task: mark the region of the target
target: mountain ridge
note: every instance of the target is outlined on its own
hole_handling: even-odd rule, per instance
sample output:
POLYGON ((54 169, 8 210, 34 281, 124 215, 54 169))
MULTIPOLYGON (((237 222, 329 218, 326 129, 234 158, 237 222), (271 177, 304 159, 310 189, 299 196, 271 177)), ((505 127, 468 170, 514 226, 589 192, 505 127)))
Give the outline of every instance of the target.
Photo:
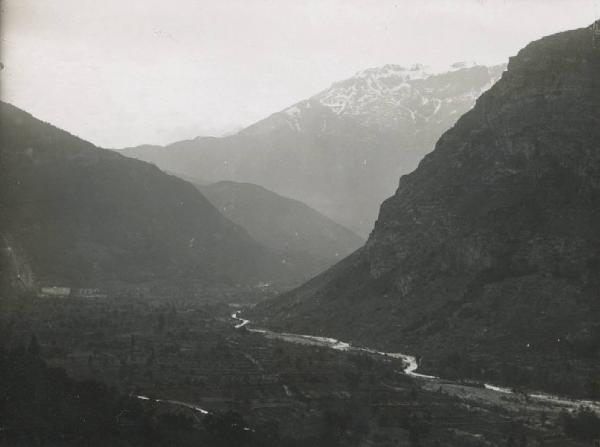
POLYGON ((224 218, 194 186, 172 175, 165 174, 155 166, 96 146, 42 121, 8 103, 1 103, 0 205, 2 209, 0 225, 4 240, 12 240, 23 254, 19 262, 30 269, 39 284, 69 284, 82 286, 121 282, 171 281, 179 277, 208 284, 254 284, 262 281, 291 280, 295 277, 292 267, 282 265, 278 257, 252 239, 245 230, 224 218))
POLYGON ((549 36, 528 45, 512 58, 501 80, 479 98, 475 106, 438 140, 435 150, 425 157, 414 172, 402 177, 396 194, 383 202, 377 222, 365 246, 302 287, 256 307, 253 317, 258 323, 295 332, 324 335, 388 350, 421 354, 424 369, 445 375, 484 377, 519 385, 535 383, 546 388, 589 395, 598 366, 600 304, 597 293, 600 282, 600 137, 600 52, 594 47, 589 27, 549 36))
POLYGON ((285 256, 312 267, 308 269, 309 277, 319 273, 362 245, 365 241, 349 230, 299 201, 278 195, 261 186, 248 183, 239 183, 228 181, 224 181, 198 187, 222 214, 248 231, 251 237, 263 245, 285 256))
POLYGON ((456 68, 444 73, 426 74, 422 66, 414 80, 397 70, 388 76, 379 74, 375 83, 373 75, 352 77, 251 125, 234 135, 222 138, 204 137, 177 142, 165 147, 147 146, 123 149, 122 154, 154 163, 164 170, 191 177, 197 176, 209 182, 225 180, 258 184, 278 194, 299 200, 364 237, 371 228, 381 201, 390 196, 396 187, 398 176, 413 169, 424 154, 431 150, 439 135, 453 124, 458 117, 472 106, 476 97, 499 77, 504 66, 487 67, 475 65, 456 68), (343 114, 337 105, 346 97, 343 114))

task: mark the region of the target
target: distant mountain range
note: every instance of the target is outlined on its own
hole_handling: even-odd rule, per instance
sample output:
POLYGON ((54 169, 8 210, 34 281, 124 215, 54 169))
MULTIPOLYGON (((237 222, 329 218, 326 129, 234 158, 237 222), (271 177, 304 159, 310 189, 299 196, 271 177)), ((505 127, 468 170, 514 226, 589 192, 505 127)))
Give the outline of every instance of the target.
MULTIPOLYGON (((600 395, 597 379, 600 349, 600 49, 594 46, 590 27, 553 35, 531 43, 510 60, 507 72, 440 140, 415 171, 402 177, 396 194, 383 203, 376 225, 365 246, 323 274, 294 291, 260 305, 251 318, 284 331, 333 336, 351 342, 422 355, 424 368, 437 373, 493 378, 517 384, 558 389, 562 392, 600 395)), ((439 86, 448 85, 447 79, 469 73, 460 71, 437 78, 439 86)), ((481 67, 471 73, 486 72, 481 67)))
POLYGON ((235 134, 221 138, 203 137, 162 146, 142 146, 121 150, 122 154, 154 163, 162 169, 189 178, 200 178, 208 183, 225 180, 257 184, 282 195, 299 200, 363 236, 371 230, 380 203, 396 189, 398 176, 414 169, 423 156, 430 151, 441 134, 453 125, 458 118, 472 107, 477 97, 494 84, 504 69, 504 65, 491 67, 460 63, 443 71, 434 72, 420 65, 407 68, 395 65, 388 65, 363 71, 351 78, 334 84, 328 89, 250 126, 235 134))
POLYGON ((283 254, 260 244, 243 229, 226 218, 192 185, 174 176, 166 174, 153 165, 126 157, 109 150, 104 150, 39 120, 9 104, 0 103, 0 246, 2 253, 0 278, 6 283, 9 279, 29 287, 35 285, 96 286, 109 283, 133 283, 194 281, 201 285, 255 285, 261 282, 296 284, 314 272, 314 266, 297 265, 283 254))
POLYGON ((248 231, 251 237, 263 245, 304 266, 303 271, 313 275, 319 273, 351 253, 363 244, 364 240, 354 233, 300 202, 276 194, 258 185, 225 181, 199 187, 200 190, 215 207, 225 216, 248 231))

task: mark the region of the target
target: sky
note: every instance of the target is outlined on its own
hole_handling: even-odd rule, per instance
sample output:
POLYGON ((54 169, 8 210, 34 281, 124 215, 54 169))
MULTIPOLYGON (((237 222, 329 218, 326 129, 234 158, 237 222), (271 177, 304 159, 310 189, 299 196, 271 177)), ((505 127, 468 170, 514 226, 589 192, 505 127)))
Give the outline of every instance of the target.
POLYGON ((600 13, 600 0, 170 0, 0 0, 2 7, 0 97, 40 118, 105 148, 118 148, 143 144, 164 144, 201 135, 220 135, 230 133, 323 90, 333 83, 366 68, 388 64, 412 65, 418 63, 440 67, 462 60, 488 64, 503 63, 529 42, 552 33, 590 25, 600 13))

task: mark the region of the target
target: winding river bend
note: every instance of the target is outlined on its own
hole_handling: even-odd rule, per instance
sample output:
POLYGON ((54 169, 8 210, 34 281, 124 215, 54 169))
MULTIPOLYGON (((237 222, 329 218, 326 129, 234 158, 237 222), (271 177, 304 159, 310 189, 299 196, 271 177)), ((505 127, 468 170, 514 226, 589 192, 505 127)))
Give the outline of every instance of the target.
MULTIPOLYGON (((235 329, 244 328, 250 332, 260 334, 267 338, 282 340, 287 342, 324 347, 336 350, 350 352, 362 352, 389 358, 402 360, 404 365, 403 373, 415 378, 426 381, 442 383, 441 379, 435 376, 417 373, 418 363, 415 357, 409 354, 384 352, 369 348, 352 346, 348 343, 332 338, 272 331, 270 330, 253 328, 249 326, 250 320, 239 317, 240 311, 236 311, 230 315, 235 322, 235 329)), ((600 401, 574 399, 538 392, 523 393, 528 399, 572 410, 585 406, 600 414, 600 401)), ((514 391, 508 388, 486 383, 482 386, 491 392, 509 395, 516 395, 514 391)), ((463 383, 456 382, 456 385, 466 385, 463 383)), ((444 380, 445 384, 450 381, 444 380)))

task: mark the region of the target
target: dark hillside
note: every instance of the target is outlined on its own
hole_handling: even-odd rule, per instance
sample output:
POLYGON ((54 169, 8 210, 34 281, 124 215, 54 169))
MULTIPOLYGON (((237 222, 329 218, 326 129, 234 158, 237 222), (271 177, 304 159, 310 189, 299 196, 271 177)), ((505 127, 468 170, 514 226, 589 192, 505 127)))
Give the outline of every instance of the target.
POLYGON ((252 239, 247 232, 221 215, 194 186, 161 171, 153 165, 124 157, 112 151, 104 150, 39 120, 11 105, 2 103, 0 131, 0 229, 6 241, 14 241, 38 284, 81 286, 96 285, 109 281, 138 282, 189 279, 208 284, 254 284, 260 281, 289 281, 294 275, 293 266, 283 265, 278 257, 252 239))
POLYGON ((402 177, 396 194, 384 202, 374 229, 364 248, 305 286, 259 307, 256 312, 271 326, 284 327, 289 331, 307 331, 424 355, 424 367, 446 374, 494 377, 520 384, 525 383, 589 395, 598 392, 596 384, 600 350, 600 49, 594 47, 590 28, 556 34, 531 43, 512 59, 501 80, 478 100, 476 106, 446 132, 413 173, 402 177))

